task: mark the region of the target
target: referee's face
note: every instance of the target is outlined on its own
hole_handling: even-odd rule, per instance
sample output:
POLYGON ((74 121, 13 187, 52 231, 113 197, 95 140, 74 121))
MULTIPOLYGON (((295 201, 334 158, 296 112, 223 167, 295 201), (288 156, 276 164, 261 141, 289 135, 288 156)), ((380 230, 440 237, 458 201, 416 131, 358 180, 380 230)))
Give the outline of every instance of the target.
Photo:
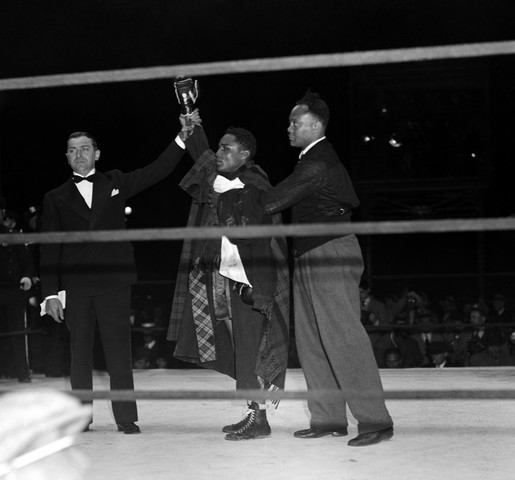
POLYGON ((70 166, 74 172, 80 175, 85 176, 95 167, 95 162, 99 159, 100 151, 95 149, 90 138, 83 136, 69 139, 67 149, 66 155, 70 166))

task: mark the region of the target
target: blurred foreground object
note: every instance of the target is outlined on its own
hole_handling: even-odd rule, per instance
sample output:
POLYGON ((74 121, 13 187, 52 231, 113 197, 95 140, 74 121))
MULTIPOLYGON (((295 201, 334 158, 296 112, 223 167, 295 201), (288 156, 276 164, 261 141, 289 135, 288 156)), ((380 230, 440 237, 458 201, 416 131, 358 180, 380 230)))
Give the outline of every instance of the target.
POLYGON ((83 479, 87 464, 84 455, 74 449, 69 449, 73 444, 76 436, 89 424, 91 416, 91 407, 82 405, 78 400, 67 394, 47 389, 32 390, 8 393, 0 396, 0 479, 19 480, 76 480, 83 479))

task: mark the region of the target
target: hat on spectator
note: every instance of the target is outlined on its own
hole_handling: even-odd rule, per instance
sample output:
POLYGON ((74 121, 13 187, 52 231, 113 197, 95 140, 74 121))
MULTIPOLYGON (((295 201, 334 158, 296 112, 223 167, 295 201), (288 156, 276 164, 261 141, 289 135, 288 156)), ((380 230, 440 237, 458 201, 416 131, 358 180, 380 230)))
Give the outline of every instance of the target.
POLYGON ((432 355, 434 355, 444 353, 449 353, 453 350, 451 346, 448 342, 444 341, 436 341, 431 343, 430 343, 427 348, 427 354, 432 355))

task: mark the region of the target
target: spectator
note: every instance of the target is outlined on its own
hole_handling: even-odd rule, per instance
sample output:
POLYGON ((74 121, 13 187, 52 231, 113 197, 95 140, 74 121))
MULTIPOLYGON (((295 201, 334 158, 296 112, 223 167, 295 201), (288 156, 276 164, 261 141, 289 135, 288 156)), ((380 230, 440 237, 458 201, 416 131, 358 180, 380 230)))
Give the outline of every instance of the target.
POLYGON ((440 315, 440 322, 443 328, 439 329, 445 340, 450 343, 453 353, 457 346, 460 335, 463 330, 463 326, 464 318, 463 313, 459 310, 457 302, 453 296, 447 296, 439 301, 440 315))
MULTIPOLYGON (((1 350, 10 354, 4 360, 13 359, 13 372, 8 369, 3 373, 9 376, 17 376, 19 382, 28 384, 31 380, 27 357, 25 335, 18 333, 25 330, 25 323, 26 293, 32 286, 32 278, 34 274, 34 267, 27 249, 24 245, 11 245, 3 241, 0 245, 0 329, 9 334, 8 339, 2 339, 3 344, 1 350)), ((0 197, 0 234, 12 233, 12 223, 7 222, 8 227, 4 224, 6 208, 6 201, 0 197)))
POLYGON ((511 331, 507 336, 507 350, 509 354, 515 357, 515 331, 511 331))
POLYGON ((486 332, 483 338, 484 350, 474 354, 470 358, 469 365, 475 367, 513 366, 515 366, 515 358, 507 352, 508 347, 507 342, 500 330, 495 329, 486 332))
POLYGON ((19 215, 15 212, 11 210, 6 209, 5 208, 2 222, 4 226, 7 230, 9 232, 20 232, 19 228, 17 228, 19 223, 19 215))
POLYGON ((416 323, 416 319, 419 314, 429 312, 429 301, 427 295, 421 292, 420 293, 413 290, 408 290, 399 299, 393 309, 390 309, 390 314, 394 314, 394 318, 405 318, 409 325, 413 325, 416 323))
POLYGON ((463 315, 459 312, 455 298, 452 296, 447 296, 438 302, 440 313, 440 323, 444 324, 448 324, 463 323, 463 315))
MULTIPOLYGON (((26 246, 32 262, 34 271, 34 277, 32 277, 32 288, 27 292, 26 315, 27 320, 26 323, 28 328, 32 333, 28 339, 30 365, 32 372, 42 373, 44 371, 46 335, 39 335, 34 332, 38 331, 46 333, 46 328, 47 320, 40 317, 40 305, 41 301, 40 288, 40 280, 38 271, 39 261, 39 245, 29 242, 26 246)), ((38 232, 36 222, 31 219, 39 217, 39 211, 36 211, 36 207, 30 207, 23 215, 23 226, 27 232, 38 232)))
POLYGON ((468 367, 471 356, 484 350, 485 347, 483 338, 485 334, 485 326, 487 311, 485 307, 482 303, 475 303, 470 307, 469 318, 471 326, 463 331, 460 336, 453 357, 453 361, 468 367))
POLYGON ((487 323, 502 324, 510 324, 514 322, 515 316, 513 310, 506 305, 506 301, 505 296, 499 293, 493 295, 491 304, 492 306, 492 310, 487 322, 487 323))
POLYGON ((405 319, 396 319, 394 325, 398 328, 393 328, 391 331, 381 337, 374 345, 374 352, 379 369, 387 367, 385 360, 386 351, 393 349, 398 349, 401 353, 403 368, 412 368, 420 366, 423 362, 423 356, 416 341, 410 337, 409 328, 405 319))
POLYGON ((385 304, 374 296, 370 288, 365 284, 360 285, 361 318, 363 325, 380 325, 388 323, 387 313, 385 304))
POLYGON ((403 368, 403 363, 402 354, 401 350, 395 347, 387 349, 384 353, 384 361, 385 367, 390 369, 397 368, 403 368))
POLYGON ((430 344, 437 341, 445 341, 444 335, 436 330, 435 326, 438 324, 437 316, 432 312, 427 311, 419 314, 415 318, 415 322, 417 326, 418 332, 411 335, 411 338, 417 342, 419 350, 423 356, 422 363, 418 366, 425 367, 431 365, 431 360, 427 352, 427 349, 430 344))
POLYGON ((142 325, 143 335, 143 344, 136 346, 134 364, 134 368, 139 369, 145 369, 168 368, 169 366, 171 354, 171 350, 168 343, 163 341, 156 333, 156 327, 155 323, 146 323, 142 325))
POLYGON ((427 353, 430 359, 430 364, 426 367, 435 368, 441 368, 458 367, 459 365, 454 363, 450 358, 452 351, 452 347, 450 343, 445 341, 433 341, 427 348, 427 353))

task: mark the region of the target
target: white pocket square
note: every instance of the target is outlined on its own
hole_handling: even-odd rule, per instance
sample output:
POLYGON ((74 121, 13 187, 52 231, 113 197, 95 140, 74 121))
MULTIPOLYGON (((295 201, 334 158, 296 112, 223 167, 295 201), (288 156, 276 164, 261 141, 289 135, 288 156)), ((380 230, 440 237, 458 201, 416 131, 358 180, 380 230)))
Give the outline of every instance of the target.
POLYGON ((112 197, 119 194, 119 190, 117 189, 113 189, 111 193, 111 197, 112 197))

